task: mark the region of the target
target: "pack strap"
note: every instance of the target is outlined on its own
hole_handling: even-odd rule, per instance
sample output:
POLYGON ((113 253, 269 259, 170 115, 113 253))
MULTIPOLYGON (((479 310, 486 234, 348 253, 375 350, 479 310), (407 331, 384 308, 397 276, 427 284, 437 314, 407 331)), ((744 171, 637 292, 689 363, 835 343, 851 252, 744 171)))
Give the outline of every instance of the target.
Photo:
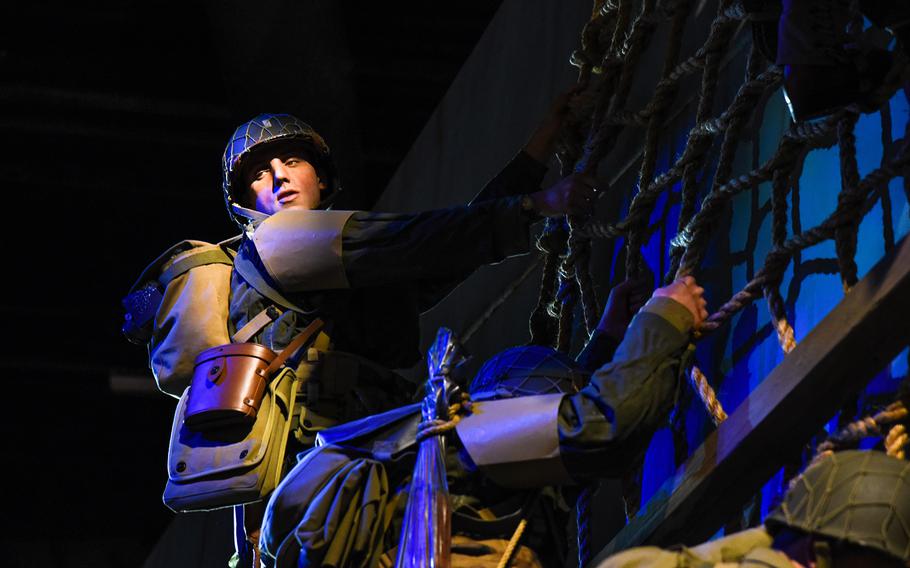
POLYGON ((271 363, 265 371, 265 376, 269 377, 276 371, 282 367, 288 359, 309 341, 324 325, 323 320, 316 318, 293 339, 278 355, 271 363))
POLYGON ((316 310, 304 310, 286 298, 266 281, 258 270, 244 255, 240 254, 234 258, 234 270, 254 289, 266 298, 276 304, 286 309, 292 310, 305 315, 312 315, 316 313, 316 310))
POLYGON ((259 333, 269 324, 276 320, 282 314, 282 310, 274 306, 270 305, 250 320, 236 332, 231 338, 231 343, 246 343, 253 337, 259 333))
POLYGON ((167 269, 163 270, 158 280, 162 286, 166 287, 171 280, 195 267, 211 264, 221 264, 232 265, 234 261, 234 253, 228 249, 215 245, 210 247, 201 247, 189 251, 173 262, 167 269))

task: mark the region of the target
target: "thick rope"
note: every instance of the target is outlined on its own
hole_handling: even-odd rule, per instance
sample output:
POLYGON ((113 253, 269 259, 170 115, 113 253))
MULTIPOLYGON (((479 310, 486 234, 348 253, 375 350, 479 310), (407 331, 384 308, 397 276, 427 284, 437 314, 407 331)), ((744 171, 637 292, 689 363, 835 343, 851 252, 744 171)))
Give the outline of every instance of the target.
MULTIPOLYGON (((740 89, 731 105, 718 117, 698 124, 690 130, 686 148, 669 169, 651 181, 647 188, 639 191, 630 207, 629 215, 624 219, 612 225, 596 221, 590 222, 583 230, 585 234, 595 238, 611 238, 627 234, 631 225, 650 214, 650 208, 657 199, 659 193, 681 177, 687 165, 699 162, 710 147, 710 139, 702 136, 708 134, 715 135, 726 131, 734 122, 743 123, 754 110, 756 101, 763 96, 766 91, 778 87, 782 79, 781 70, 776 67, 772 67, 752 81, 745 83, 740 89)), ((770 173, 775 165, 772 159, 768 164, 733 181, 737 193, 753 187, 762 181, 770 178, 770 173)), ((734 188, 725 186, 719 187, 727 194, 734 188)), ((675 246, 682 246, 679 242, 675 246)))
POLYGON ((902 460, 906 458, 905 448, 910 440, 906 428, 905 424, 898 424, 890 428, 884 442, 886 453, 888 455, 902 460))
MULTIPOLYGON (((649 115, 638 179, 639 188, 644 187, 653 178, 657 160, 659 140, 663 132, 664 115, 676 98, 677 88, 675 87, 663 91, 659 98, 657 92, 651 102, 654 107, 649 115)), ((671 29, 668 41, 668 47, 663 66, 662 78, 666 78, 678 60, 685 24, 692 6, 692 2, 683 2, 678 6, 671 23, 671 29)), ((637 278, 640 274, 642 260, 640 250, 647 228, 647 217, 642 216, 632 227, 627 245, 626 268, 626 277, 637 278)))
POLYGON ((907 443, 906 426, 899 423, 906 421, 910 414, 902 400, 891 404, 881 411, 875 414, 850 423, 842 429, 817 446, 813 464, 836 451, 856 446, 863 439, 873 437, 883 437, 886 451, 890 456, 904 458, 904 447, 907 443), (893 434, 889 431, 898 425, 902 427, 893 434))
MULTIPOLYGON (((724 53, 744 16, 741 5, 730 0, 722 0, 705 43, 690 57, 678 63, 679 39, 691 1, 623 0, 596 0, 588 23, 582 31, 581 48, 574 53, 571 62, 579 67, 578 83, 585 88, 572 102, 566 132, 561 136, 559 154, 563 176, 575 171, 593 174, 601 160, 611 152, 626 126, 646 126, 637 192, 625 218, 610 225, 593 220, 582 227, 579 219, 569 219, 561 232, 550 221, 539 246, 546 249, 540 296, 530 322, 533 343, 556 345, 563 352, 570 348, 574 310, 579 301, 589 332, 599 313, 589 268, 592 238, 627 237, 626 276, 637 274, 642 262, 640 250, 649 233, 648 222, 659 196, 678 181, 682 181, 679 231, 672 243, 667 279, 696 273, 713 232, 719 226, 733 197, 772 181, 772 248, 762 267, 747 285, 707 319, 699 334, 710 333, 761 294, 766 298, 781 348, 788 354, 797 344, 780 289, 785 270, 804 248, 834 237, 838 250, 838 261, 845 283, 855 282, 856 231, 860 220, 879 198, 888 220, 882 232, 887 246, 894 241, 886 182, 907 170, 906 149, 886 153, 879 168, 860 181, 856 166, 854 128, 860 109, 847 108, 820 122, 791 124, 771 158, 746 174, 733 176, 733 162, 743 131, 783 78, 776 65, 763 70, 764 60, 754 49, 750 52, 745 81, 728 107, 718 117, 710 118, 724 53), (799 176, 807 152, 831 146, 839 141, 843 184, 836 211, 818 226, 803 232, 797 217, 799 176), (684 148, 667 172, 654 176, 660 130, 682 79, 702 71, 696 118, 684 148), (660 21, 673 18, 662 76, 651 99, 638 111, 627 110, 625 106, 641 56, 660 21), (723 133, 712 184, 697 213, 698 174, 705 168, 713 142, 723 133), (787 197, 792 187, 793 235, 787 239, 787 197), (635 6, 642 7, 633 18, 635 6), (588 130, 586 139, 578 133, 588 130)), ((690 377, 716 424, 726 416, 704 374, 696 366, 690 377)), ((889 100, 906 73, 906 61, 897 61, 875 96, 882 102, 889 100)), ((905 177, 905 191, 910 197, 910 184, 905 177)), ((674 439, 686 439, 674 432, 674 439)))
POLYGON ((705 376, 697 366, 693 366, 690 373, 690 380, 699 396, 704 403, 707 410, 715 425, 718 425, 727 419, 727 414, 724 410, 713 389, 705 376))
POLYGON ((503 553, 497 566, 497 568, 505 568, 510 565, 511 560, 528 524, 527 518, 522 518, 518 524, 503 553))
POLYGON ((464 415, 470 414, 473 408, 472 402, 468 393, 461 393, 461 401, 451 404, 448 408, 448 414, 451 418, 447 420, 439 419, 428 421, 424 421, 419 424, 417 429, 416 440, 418 443, 430 437, 444 434, 449 431, 453 430, 461 420, 464 415))
POLYGON ((869 198, 870 194, 878 187, 898 175, 902 175, 910 164, 910 153, 902 141, 903 148, 900 155, 889 163, 869 173, 857 186, 857 190, 850 200, 840 203, 835 211, 818 226, 790 238, 783 245, 773 248, 766 257, 764 266, 748 284, 723 305, 703 323, 700 332, 705 333, 714 331, 734 314, 756 299, 758 291, 768 282, 779 281, 790 260, 796 252, 832 238, 836 229, 851 223, 865 215, 877 199, 877 194, 869 198))
MULTIPOLYGON (((881 186, 882 222, 884 246, 886 253, 888 253, 895 248, 895 237, 892 214, 892 204, 889 186, 881 186)), ((892 122, 890 102, 885 102, 880 109, 881 140, 883 152, 882 153, 882 161, 887 160, 891 155, 893 151, 892 130, 892 122)))
MULTIPOLYGON (((848 114, 842 118, 838 126, 838 138, 840 167, 842 187, 838 197, 838 202, 847 201, 855 201, 854 195, 858 190, 857 186, 860 180, 856 155, 856 138, 854 132, 854 128, 859 116, 855 114, 848 114)), ((837 259, 841 275, 844 291, 848 292, 858 280, 855 258, 857 247, 857 236, 859 219, 856 219, 834 231, 834 236, 837 259)))
POLYGON ((558 332, 552 311, 557 292, 560 253, 564 249, 568 235, 562 220, 554 219, 547 219, 543 232, 537 241, 537 247, 543 254, 544 258, 538 302, 530 317, 529 324, 531 339, 530 344, 551 346, 555 345, 558 332))

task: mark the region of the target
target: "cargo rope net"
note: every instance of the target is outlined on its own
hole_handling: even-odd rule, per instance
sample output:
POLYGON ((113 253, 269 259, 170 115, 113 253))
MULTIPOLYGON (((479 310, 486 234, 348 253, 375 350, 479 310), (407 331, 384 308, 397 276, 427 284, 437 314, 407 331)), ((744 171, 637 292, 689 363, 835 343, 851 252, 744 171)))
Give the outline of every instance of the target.
MULTIPOLYGON (((575 311, 579 304, 587 333, 594 331, 600 311, 590 270, 592 239, 626 238, 626 278, 640 277, 643 270, 642 247, 656 228, 648 222, 661 194, 680 182, 680 209, 676 236, 671 242, 665 283, 698 271, 711 236, 723 218, 733 197, 771 181, 772 246, 763 264, 746 285, 709 316, 695 334, 695 340, 713 332, 756 299, 765 298, 782 351, 789 353, 797 344, 780 289, 787 268, 803 249, 833 238, 837 259, 819 270, 840 273, 845 293, 857 282, 856 250, 859 222, 881 199, 886 252, 895 246, 888 181, 906 172, 910 158, 907 131, 901 139, 891 140, 889 100, 907 78, 906 57, 897 49, 894 63, 873 97, 888 133, 880 166, 861 178, 858 171, 854 128, 862 110, 856 106, 845 107, 819 121, 790 123, 771 158, 746 173, 734 174, 734 156, 749 126, 753 129, 767 102, 783 81, 782 68, 767 61, 754 46, 749 52, 744 80, 729 105, 717 115, 713 115, 720 74, 732 41, 748 18, 740 2, 720 0, 705 41, 690 57, 680 60, 683 35, 695 3, 691 0, 595 0, 591 18, 581 31, 581 46, 569 59, 578 69, 579 94, 574 98, 557 153, 563 177, 575 172, 593 175, 627 128, 645 129, 636 190, 625 218, 611 221, 578 218, 548 219, 536 245, 543 254, 540 293, 529 322, 532 344, 551 345, 564 352, 570 350, 575 311), (792 235, 788 237, 788 194, 796 207, 799 196, 799 180, 807 153, 838 144, 842 183, 835 208, 819 225, 802 231, 794 218, 792 235), (694 120, 684 147, 667 170, 657 174, 658 150, 683 79, 701 73, 694 120), (631 109, 628 100, 642 58, 658 25, 669 25, 662 71, 651 98, 638 109, 631 109), (721 140, 712 177, 709 171, 715 139, 721 140)), ((727 416, 704 372, 693 365, 689 376, 715 425, 727 416)), ((590 561, 588 510, 593 487, 583 488, 578 503, 578 565, 590 561)), ((635 515, 640 503, 641 462, 624 481, 627 516, 635 515)), ((495 300, 464 337, 466 341, 539 265, 533 264, 495 300)), ((689 455, 681 412, 677 408, 671 423, 677 466, 689 455)), ((862 28, 854 13, 852 31, 862 28)), ((904 190, 910 201, 910 186, 905 181, 904 190)))

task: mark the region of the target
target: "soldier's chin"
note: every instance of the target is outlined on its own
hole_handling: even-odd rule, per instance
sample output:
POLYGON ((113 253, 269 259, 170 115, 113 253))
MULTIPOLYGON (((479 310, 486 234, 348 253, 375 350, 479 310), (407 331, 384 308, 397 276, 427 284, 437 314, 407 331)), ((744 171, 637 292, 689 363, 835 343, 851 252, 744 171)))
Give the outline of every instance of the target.
POLYGON ((312 209, 299 201, 301 200, 296 200, 291 202, 283 204, 279 204, 279 210, 289 210, 293 209, 306 210, 312 209))

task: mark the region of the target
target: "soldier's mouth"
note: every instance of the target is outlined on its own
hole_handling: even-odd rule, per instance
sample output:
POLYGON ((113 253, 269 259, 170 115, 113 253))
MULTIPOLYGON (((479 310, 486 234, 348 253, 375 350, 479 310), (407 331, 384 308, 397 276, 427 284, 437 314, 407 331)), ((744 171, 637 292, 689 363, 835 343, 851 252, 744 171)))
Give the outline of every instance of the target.
POLYGON ((279 203, 283 204, 294 200, 298 194, 298 192, 291 190, 280 190, 276 195, 276 199, 279 203))

